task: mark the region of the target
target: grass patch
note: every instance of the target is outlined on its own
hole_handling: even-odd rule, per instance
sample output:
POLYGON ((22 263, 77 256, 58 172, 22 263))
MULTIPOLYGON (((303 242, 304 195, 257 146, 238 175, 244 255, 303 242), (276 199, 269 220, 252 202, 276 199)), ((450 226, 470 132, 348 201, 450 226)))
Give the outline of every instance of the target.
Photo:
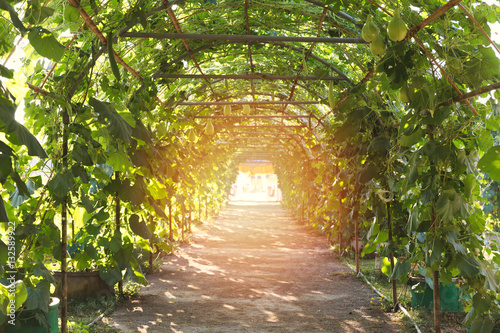
POLYGON ((139 284, 132 282, 125 282, 123 288, 123 296, 119 295, 117 287, 116 286, 114 294, 102 295, 82 299, 68 300, 68 333, 119 333, 120 331, 100 321, 90 326, 88 325, 106 311, 108 314, 113 312, 117 304, 128 299, 137 294, 140 288, 139 284))
MULTIPOLYGON (((392 311, 392 284, 386 275, 382 273, 380 269, 375 269, 375 259, 360 259, 360 270, 371 284, 386 297, 379 297, 382 309, 386 312, 392 311)), ((408 311, 419 327, 422 332, 434 332, 433 325, 434 325, 433 312, 412 309, 411 304, 411 299, 410 286, 402 283, 398 280, 396 284, 399 303, 403 305, 408 311)), ((467 329, 461 324, 466 314, 463 312, 441 312, 441 327, 442 333, 463 333, 467 329)), ((404 332, 412 333, 417 332, 411 320, 404 316, 401 321, 404 326, 404 332)), ((356 263, 353 258, 346 258, 350 265, 355 267, 356 263)))

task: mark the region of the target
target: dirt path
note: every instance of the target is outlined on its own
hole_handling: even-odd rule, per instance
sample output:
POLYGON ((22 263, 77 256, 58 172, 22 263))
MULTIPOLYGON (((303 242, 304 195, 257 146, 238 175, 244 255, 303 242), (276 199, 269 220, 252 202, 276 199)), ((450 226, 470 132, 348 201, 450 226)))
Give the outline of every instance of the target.
POLYGON ((332 256, 324 237, 311 235, 305 228, 289 217, 278 204, 241 202, 229 204, 214 225, 204 228, 192 237, 190 245, 184 246, 166 259, 159 272, 148 277, 150 284, 142 289, 136 299, 121 305, 107 321, 124 332, 351 332, 401 332, 399 326, 380 310, 376 303, 376 294, 356 279, 349 269, 332 256))

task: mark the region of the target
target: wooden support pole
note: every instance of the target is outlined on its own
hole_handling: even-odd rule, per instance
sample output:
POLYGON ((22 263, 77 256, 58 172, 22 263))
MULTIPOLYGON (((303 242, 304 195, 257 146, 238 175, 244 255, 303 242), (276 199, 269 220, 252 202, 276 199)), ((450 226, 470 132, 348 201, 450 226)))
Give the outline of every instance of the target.
POLYGON ((434 318, 434 329, 435 333, 440 333, 441 331, 440 318, 440 305, 439 284, 439 271, 435 270, 437 271, 433 271, 433 288, 434 318))
POLYGON ((356 268, 356 272, 358 275, 360 270, 359 263, 359 229, 358 225, 359 223, 357 215, 355 218, 355 252, 356 268))
POLYGON ((173 239, 172 220, 172 200, 171 196, 168 200, 169 216, 169 239, 172 243, 173 239))
POLYGON ((280 114, 282 115, 246 115, 218 116, 195 116, 194 119, 262 119, 281 118, 309 118, 313 116, 309 115, 286 115, 280 114))
MULTIPOLYGON (((67 213, 67 207, 68 197, 66 194, 62 200, 61 209, 61 291, 62 296, 61 305, 61 333, 67 333, 67 324, 67 228, 68 224, 67 213)), ((68 112, 64 111, 62 115, 63 130, 62 159, 63 168, 67 170, 68 164, 68 129, 70 121, 68 112)))
MULTIPOLYGON (((286 81, 290 80, 311 81, 343 81, 347 78, 340 76, 304 76, 282 75, 254 74, 228 74, 224 75, 220 74, 166 74, 158 73, 153 76, 154 78, 171 79, 214 79, 216 80, 221 79, 244 80, 282 80, 286 81)), ((275 103, 278 104, 295 104, 291 101, 288 101, 292 103, 275 103)), ((255 103, 245 102, 242 104, 257 104, 255 103)), ((234 103, 228 103, 231 104, 236 104, 234 103)))
MULTIPOLYGON (((121 226, 121 205, 118 191, 116 191, 115 194, 115 225, 116 231, 120 232, 121 226)), ((123 297, 123 280, 121 279, 118 283, 119 295, 123 297)), ((119 181, 120 177, 120 175, 118 171, 116 171, 114 175, 115 176, 115 180, 119 181)))
POLYGON ((319 101, 284 101, 286 100, 278 101, 266 101, 260 100, 262 101, 225 101, 203 102, 181 102, 176 105, 197 106, 197 105, 201 106, 220 105, 220 106, 227 105, 281 105, 285 104, 294 105, 316 105, 322 103, 319 101))
MULTIPOLYGON (((393 240, 392 229, 392 222, 391 218, 390 207, 391 207, 390 202, 387 202, 386 205, 388 224, 388 239, 389 245, 390 247, 393 240)), ((393 305, 393 309, 396 311, 398 302, 397 293, 396 280, 392 280, 392 291, 393 305)), ((392 250, 390 253, 390 260, 391 274, 394 270, 394 254, 392 250)))
POLYGON ((342 252, 343 245, 343 241, 342 232, 343 232, 342 227, 343 209, 342 204, 342 197, 339 193, 338 199, 339 203, 339 219, 338 238, 339 250, 339 254, 343 253, 342 252))

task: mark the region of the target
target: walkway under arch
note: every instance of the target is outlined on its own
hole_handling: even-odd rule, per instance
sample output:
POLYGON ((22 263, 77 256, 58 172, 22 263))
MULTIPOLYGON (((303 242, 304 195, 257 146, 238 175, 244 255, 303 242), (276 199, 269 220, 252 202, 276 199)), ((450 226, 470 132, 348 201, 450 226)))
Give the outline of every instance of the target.
POLYGON ((105 321, 125 332, 342 332, 401 332, 396 318, 382 312, 377 304, 377 295, 361 282, 356 277, 329 249, 323 236, 313 234, 289 215, 277 202, 236 201, 229 204, 217 220, 205 225, 192 236, 190 244, 183 246, 163 262, 160 272, 148 276, 150 284, 142 288, 138 297, 122 305, 105 321))

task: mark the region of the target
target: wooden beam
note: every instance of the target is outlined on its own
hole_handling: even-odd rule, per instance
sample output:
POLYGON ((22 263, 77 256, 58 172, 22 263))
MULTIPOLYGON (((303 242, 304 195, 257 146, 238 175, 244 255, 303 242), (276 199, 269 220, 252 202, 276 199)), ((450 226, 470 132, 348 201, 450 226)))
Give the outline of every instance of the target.
POLYGON ((320 104, 320 101, 287 101, 283 100, 277 101, 261 101, 231 101, 209 102, 181 102, 176 105, 187 105, 191 106, 202 105, 255 105, 273 105, 280 104, 278 105, 284 104, 297 105, 316 104, 320 104))
POLYGON ((211 40, 245 42, 299 42, 322 43, 326 43, 337 44, 341 43, 354 44, 370 44, 361 38, 341 38, 319 37, 282 36, 242 35, 207 34, 168 33, 155 33, 133 32, 126 32, 119 35, 120 37, 129 38, 143 38, 166 39, 175 39, 188 40, 192 39, 199 40, 211 40))
POLYGON ((229 116, 196 116, 193 118, 198 119, 259 119, 278 118, 309 118, 312 116, 310 115, 235 115, 229 116))
POLYGON ((207 74, 163 74, 159 73, 152 76, 155 78, 180 79, 231 79, 238 80, 236 79, 251 80, 290 80, 313 81, 343 81, 347 80, 346 77, 338 76, 304 76, 282 75, 253 74, 229 74, 225 75, 207 74))
POLYGON ((292 135, 290 136, 300 135, 296 133, 277 132, 220 132, 217 134, 221 134, 240 135, 272 135, 276 136, 283 135, 292 135))

